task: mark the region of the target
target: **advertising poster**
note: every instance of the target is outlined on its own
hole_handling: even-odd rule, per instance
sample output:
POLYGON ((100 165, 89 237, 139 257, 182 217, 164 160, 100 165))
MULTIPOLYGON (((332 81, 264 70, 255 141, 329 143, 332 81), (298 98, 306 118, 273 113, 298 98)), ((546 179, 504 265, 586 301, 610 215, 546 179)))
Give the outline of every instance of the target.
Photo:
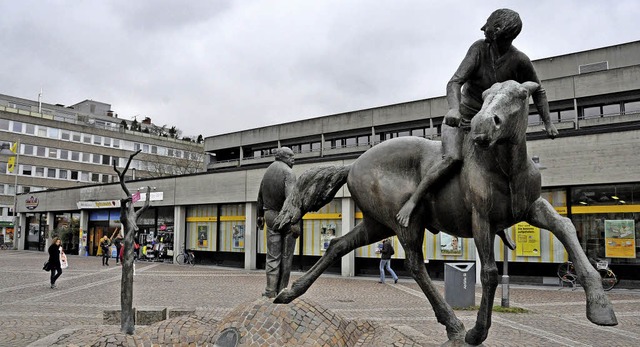
POLYGON ((328 225, 323 225, 321 231, 321 251, 326 251, 329 245, 330 241, 334 238, 335 238, 335 231, 336 227, 335 224, 326 224, 328 225))
POLYGON ((514 226, 516 235, 516 256, 528 256, 539 257, 541 256, 540 243, 540 228, 535 227, 525 222, 521 222, 514 226))
POLYGON ((198 247, 205 248, 208 246, 208 226, 206 225, 200 225, 197 227, 198 235, 198 247))
POLYGON ((441 253, 443 255, 462 255, 462 244, 458 237, 454 236, 453 236, 443 232, 439 233, 440 237, 441 253))
POLYGON ((245 235, 245 226, 243 225, 234 225, 233 228, 233 236, 232 234, 233 242, 233 248, 242 249, 244 249, 245 235))
POLYGON ((605 230, 605 257, 618 258, 636 258, 635 245, 635 225, 634 220, 605 220, 604 226, 605 230))

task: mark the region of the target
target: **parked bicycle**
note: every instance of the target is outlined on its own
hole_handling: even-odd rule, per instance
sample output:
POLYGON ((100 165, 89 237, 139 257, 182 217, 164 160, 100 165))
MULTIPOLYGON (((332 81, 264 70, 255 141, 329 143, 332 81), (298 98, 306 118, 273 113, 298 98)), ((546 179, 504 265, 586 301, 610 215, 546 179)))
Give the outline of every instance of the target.
MULTIPOLYGON (((607 260, 597 260, 589 259, 601 276, 602 284, 604 290, 607 291, 611 290, 618 282, 618 280, 614 272, 609 268, 607 260)), ((569 284, 574 289, 577 281, 577 275, 573 263, 570 261, 560 264, 557 271, 557 274, 561 281, 561 285, 569 284)))
POLYGON ((4 243, 0 244, 0 250, 8 250, 13 249, 13 243, 6 243, 2 242, 4 243))
POLYGON ((181 253, 176 257, 176 262, 180 265, 184 265, 188 264, 195 265, 195 253, 189 250, 185 250, 185 248, 183 248, 181 253))

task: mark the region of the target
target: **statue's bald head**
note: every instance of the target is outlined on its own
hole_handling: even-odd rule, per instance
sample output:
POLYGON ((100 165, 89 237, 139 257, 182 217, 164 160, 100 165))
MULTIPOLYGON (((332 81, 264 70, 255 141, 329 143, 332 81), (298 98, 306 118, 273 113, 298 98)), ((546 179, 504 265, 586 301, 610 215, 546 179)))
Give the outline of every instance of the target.
POLYGON ((292 150, 290 148, 286 147, 281 147, 276 149, 274 154, 275 156, 276 161, 281 161, 285 163, 290 167, 292 167, 294 162, 294 154, 292 150))

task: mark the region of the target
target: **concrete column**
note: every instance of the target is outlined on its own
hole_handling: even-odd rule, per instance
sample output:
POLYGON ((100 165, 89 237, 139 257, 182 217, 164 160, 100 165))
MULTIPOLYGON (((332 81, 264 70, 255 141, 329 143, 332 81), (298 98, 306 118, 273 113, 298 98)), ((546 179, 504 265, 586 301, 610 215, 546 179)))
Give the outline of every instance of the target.
POLYGON ((86 248, 88 244, 88 233, 89 211, 87 210, 80 210, 80 233, 79 256, 87 256, 88 254, 86 248))
POLYGON ((14 231, 14 248, 20 250, 24 250, 25 246, 26 234, 28 229, 26 226, 26 216, 22 213, 18 213, 15 218, 14 231))
MULTIPOLYGON (((353 229, 355 222, 355 205, 352 199, 348 197, 342 199, 342 214, 341 237, 353 229)), ((342 257, 341 262, 341 272, 342 276, 347 277, 353 277, 355 274, 355 250, 342 257)))
POLYGON ((186 240, 186 206, 174 206, 174 228, 173 251, 173 256, 172 261, 176 264, 176 258, 181 252, 186 240))
POLYGON ((52 236, 54 229, 54 213, 52 212, 47 212, 46 215, 46 221, 47 219, 46 226, 47 230, 48 230, 45 241, 45 251, 47 251, 52 242, 52 236))
POLYGON ((246 270, 256 270, 257 246, 257 204, 252 202, 247 202, 245 209, 246 218, 245 223, 244 267, 246 270))

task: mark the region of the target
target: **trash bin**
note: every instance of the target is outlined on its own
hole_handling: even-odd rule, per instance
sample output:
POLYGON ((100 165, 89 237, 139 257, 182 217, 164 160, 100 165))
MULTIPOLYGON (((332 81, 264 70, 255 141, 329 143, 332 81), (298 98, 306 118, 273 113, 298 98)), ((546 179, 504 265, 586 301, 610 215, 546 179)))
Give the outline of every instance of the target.
POLYGON ((476 281, 475 268, 475 263, 445 263, 444 282, 445 280, 445 301, 452 307, 459 308, 475 306, 475 285, 476 281))

